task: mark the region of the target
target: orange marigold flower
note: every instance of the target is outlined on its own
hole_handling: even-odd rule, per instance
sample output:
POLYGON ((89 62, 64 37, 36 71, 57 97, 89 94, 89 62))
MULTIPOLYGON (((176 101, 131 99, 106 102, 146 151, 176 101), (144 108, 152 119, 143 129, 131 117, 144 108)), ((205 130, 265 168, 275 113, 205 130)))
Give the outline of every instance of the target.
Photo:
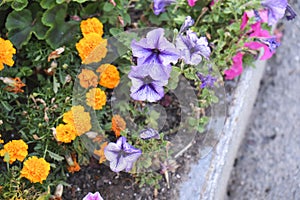
POLYGON ((126 123, 124 119, 119 115, 114 115, 112 118, 112 129, 115 133, 116 137, 119 137, 120 136, 120 132, 126 129, 126 123))
POLYGON ((42 183, 43 180, 47 180, 46 179, 49 174, 50 170, 50 164, 43 158, 39 158, 35 156, 32 156, 25 161, 22 169, 20 173, 21 173, 20 177, 24 177, 28 179, 30 182, 34 183, 38 182, 42 183))
POLYGON ((100 20, 94 17, 82 21, 80 25, 81 31, 84 37, 86 37, 86 35, 91 33, 95 33, 101 36, 102 38, 103 32, 103 25, 100 20))
POLYGON ((80 169, 81 169, 79 164, 77 163, 76 156, 75 154, 72 154, 72 156, 68 155, 70 156, 66 156, 66 160, 68 164, 68 167, 67 168, 70 173, 74 173, 75 172, 80 171, 80 169))
POLYGON ((0 156, 5 156, 6 153, 8 153, 9 157, 9 162, 11 165, 14 161, 18 160, 22 162, 28 154, 27 148, 28 150, 28 145, 22 140, 13 140, 5 144, 3 149, 1 150, 0 151, 0 156))
POLYGON ((102 64, 97 70, 97 72, 100 72, 100 79, 99 84, 104 87, 111 89, 115 88, 119 83, 120 81, 120 77, 119 72, 115 66, 110 64, 102 64))
POLYGON ((57 141, 63 142, 65 143, 69 143, 76 138, 77 134, 76 133, 75 127, 71 124, 59 124, 56 128, 56 136, 55 136, 57 141))
POLYGON ((94 154, 98 156, 99 156, 99 162, 100 164, 106 161, 106 158, 104 154, 104 149, 108 144, 108 142, 104 142, 103 145, 102 143, 99 150, 94 150, 94 154))
POLYGON ((99 88, 91 88, 87 94, 86 92, 86 101, 87 105, 91 107, 95 110, 100 110, 106 103, 106 95, 104 91, 103 91, 99 88))
POLYGON ((16 52, 16 49, 14 48, 12 43, 8 40, 4 40, 3 38, 0 38, 0 47, 1 45, 0 52, 0 71, 4 69, 4 64, 5 64, 11 67, 12 66, 14 65, 13 54, 17 53, 16 52))
POLYGON ((76 106, 73 106, 70 111, 67 112, 63 114, 63 121, 68 124, 73 125, 71 126, 75 127, 76 134, 79 136, 85 133, 90 130, 92 126, 91 123, 91 118, 89 112, 85 112, 84 109, 84 107, 80 105, 76 106))
POLYGON ((102 38, 99 34, 93 33, 91 33, 86 35, 77 43, 76 44, 76 48, 78 52, 83 64, 89 64, 94 62, 98 62, 100 61, 106 56, 107 52, 107 40, 102 38))
POLYGON ((98 83, 98 76, 91 70, 86 69, 82 69, 81 73, 78 76, 80 83, 80 84, 83 88, 87 88, 91 86, 94 87, 96 87, 98 83))

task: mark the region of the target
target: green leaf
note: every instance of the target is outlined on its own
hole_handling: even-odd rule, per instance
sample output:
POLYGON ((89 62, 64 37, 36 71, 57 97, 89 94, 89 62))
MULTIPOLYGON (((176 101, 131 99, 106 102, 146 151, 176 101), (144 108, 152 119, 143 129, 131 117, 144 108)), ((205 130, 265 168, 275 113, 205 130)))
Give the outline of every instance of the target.
POLYGON ((170 72, 170 77, 168 81, 168 83, 166 87, 171 90, 175 90, 177 87, 179 80, 179 76, 181 73, 181 72, 180 68, 174 66, 172 69, 171 74, 170 72))
POLYGON ((25 67, 25 66, 21 68, 20 67, 20 72, 19 72, 15 75, 18 77, 24 77, 22 76, 28 77, 32 75, 33 74, 33 70, 29 67, 25 67))
POLYGON ((4 162, 8 162, 7 163, 10 161, 10 157, 8 152, 5 152, 4 157, 4 162))
POLYGON ((48 153, 51 158, 57 161, 61 161, 64 160, 64 157, 61 156, 48 150, 47 151, 48 153))
POLYGON ((8 112, 12 110, 14 108, 10 105, 9 105, 7 101, 1 101, 2 106, 4 107, 7 112, 8 110, 8 112))
POLYGON ((106 2, 103 7, 103 10, 106 12, 111 12, 109 11, 113 10, 114 6, 110 3, 106 2))
POLYGON ((90 0, 72 0, 72 1, 80 3, 83 3, 88 1, 90 0))
POLYGON ((26 0, 14 0, 11 5, 11 6, 14 10, 19 11, 23 10, 28 4, 28 1, 26 0))
POLYGON ((11 42, 18 48, 22 47, 23 45, 27 44, 31 37, 32 33, 34 33, 38 39, 44 39, 46 33, 48 29, 48 28, 41 23, 41 18, 42 12, 38 12, 36 15, 35 19, 33 19, 31 11, 29 9, 25 9, 21 11, 14 11, 9 14, 7 18, 5 25, 8 30, 8 37, 11 42))
POLYGON ((55 49, 66 44, 71 42, 75 43, 77 41, 74 41, 75 34, 79 32, 79 22, 72 21, 66 22, 65 19, 67 15, 67 6, 66 4, 63 4, 55 6, 48 10, 43 14, 42 21, 44 25, 51 27, 47 32, 46 35, 46 41, 51 47, 51 48, 55 49))
POLYGON ((54 3, 56 2, 52 0, 51 1, 47 0, 42 0, 40 3, 41 7, 45 9, 48 9, 57 4, 54 3))

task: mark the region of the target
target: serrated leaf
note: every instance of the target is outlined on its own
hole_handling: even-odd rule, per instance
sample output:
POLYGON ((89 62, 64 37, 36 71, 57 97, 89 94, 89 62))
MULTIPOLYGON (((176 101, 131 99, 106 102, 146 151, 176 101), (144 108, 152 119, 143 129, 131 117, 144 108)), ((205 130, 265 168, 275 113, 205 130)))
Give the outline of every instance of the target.
POLYGON ((19 48, 24 45, 27 44, 31 37, 32 33, 36 35, 38 39, 44 39, 44 37, 48 29, 48 28, 41 23, 41 17, 42 13, 40 12, 37 13, 35 19, 32 18, 32 14, 30 10, 29 9, 25 9, 21 11, 14 11, 9 14, 6 21, 5 25, 8 30, 8 37, 13 44, 18 48, 19 48))
POLYGON ((47 151, 48 153, 51 158, 57 161, 61 161, 64 160, 64 157, 61 156, 48 150, 47 151))

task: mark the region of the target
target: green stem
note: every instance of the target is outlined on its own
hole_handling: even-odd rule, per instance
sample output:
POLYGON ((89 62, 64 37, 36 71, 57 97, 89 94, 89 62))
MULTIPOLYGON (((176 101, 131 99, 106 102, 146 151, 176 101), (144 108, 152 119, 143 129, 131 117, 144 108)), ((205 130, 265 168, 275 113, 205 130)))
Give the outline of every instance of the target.
POLYGON ((43 157, 45 159, 47 151, 49 150, 47 150, 48 148, 48 143, 47 141, 46 146, 43 157))

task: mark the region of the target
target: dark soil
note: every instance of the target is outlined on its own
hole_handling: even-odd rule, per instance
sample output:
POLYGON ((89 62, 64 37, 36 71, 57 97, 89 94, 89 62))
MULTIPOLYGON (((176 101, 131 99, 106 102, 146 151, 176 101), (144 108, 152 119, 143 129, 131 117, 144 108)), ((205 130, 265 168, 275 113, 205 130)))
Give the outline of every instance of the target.
MULTIPOLYGON (((118 174, 111 171, 109 167, 105 165, 99 165, 97 160, 93 158, 90 161, 90 165, 82 168, 80 171, 74 174, 69 174, 67 181, 70 185, 70 187, 65 187, 63 195, 63 199, 70 200, 80 200, 89 192, 94 192, 99 191, 102 196, 105 200, 157 200, 178 199, 178 186, 188 179, 188 175, 191 164, 196 163, 200 158, 199 147, 203 141, 203 134, 196 134, 192 146, 179 157, 176 161, 179 166, 174 174, 169 171, 170 188, 168 188, 164 177, 160 183, 160 188, 159 190, 146 186, 140 188, 131 174, 122 172, 118 174)), ((225 84, 227 106, 229 106, 232 99, 231 95, 237 85, 237 81, 227 81, 225 84)))

